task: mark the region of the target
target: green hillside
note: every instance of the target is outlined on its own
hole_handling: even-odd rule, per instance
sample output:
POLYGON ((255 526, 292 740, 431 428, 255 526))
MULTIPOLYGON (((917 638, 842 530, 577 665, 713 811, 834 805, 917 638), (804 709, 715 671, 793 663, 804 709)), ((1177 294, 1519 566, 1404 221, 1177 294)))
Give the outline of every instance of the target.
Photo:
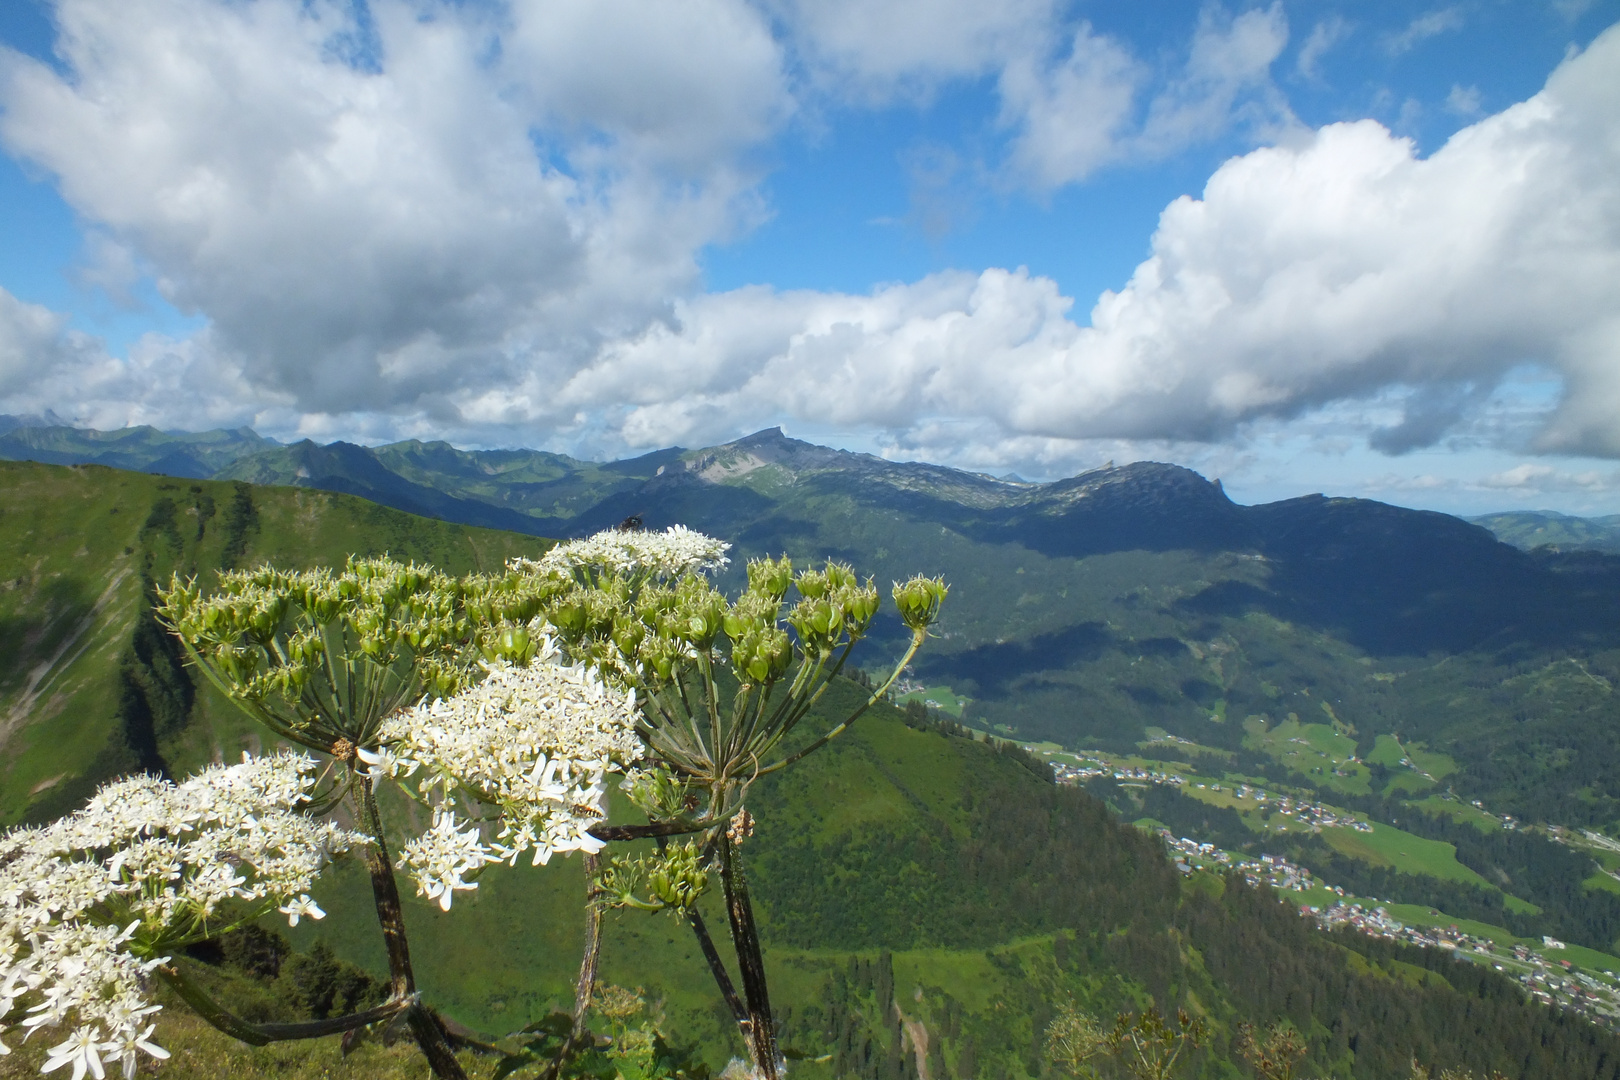
POLYGON ((1593 518, 1583 518, 1550 511, 1519 511, 1493 514, 1470 519, 1475 523, 1490 529, 1500 540, 1526 550, 1549 547, 1567 551, 1588 550, 1620 554, 1620 514, 1593 518))
MULTIPOLYGON (((1200 1076, 1229 1076, 1236 1022, 1288 1018, 1309 1034, 1320 1075, 1404 1078, 1409 1057, 1524 1077, 1619 1076, 1620 1044, 1586 1021, 1525 1003, 1518 987, 1483 967, 1455 965, 1447 954, 1319 933, 1271 896, 1207 874, 1182 880, 1156 840, 1115 822, 1101 802, 1051 782, 1043 767, 1012 746, 994 746, 885 706, 801 768, 762 783, 750 802, 761 823, 749 847, 785 1044, 826 1062, 796 1061, 796 1076, 874 1080, 1018 1080, 1043 1074, 1038 1040, 1056 1000, 1068 996, 1101 1013, 1146 1006, 1185 1007, 1211 1020, 1216 1036, 1197 1062, 1200 1076), (929 1051, 921 1059, 901 1047, 903 1030, 927 1031, 929 1051)), ((0 793, 7 821, 50 816, 78 802, 99 778, 143 766, 181 770, 255 742, 258 732, 194 682, 145 612, 146 589, 158 578, 268 560, 287 566, 338 562, 349 553, 389 552, 457 571, 493 567, 543 541, 407 516, 351 497, 305 489, 164 478, 95 467, 0 465, 0 602, 9 664, 0 688, 6 713, 0 793)), ((580 864, 564 860, 548 868, 495 868, 449 913, 413 900, 408 911, 420 979, 435 1004, 469 1027, 495 1036, 522 1026, 568 999, 582 933, 580 864)), ((669 918, 628 913, 610 919, 603 976, 657 1000, 669 1029, 717 1066, 738 1050, 687 928, 669 918)), ((331 916, 292 935, 305 950, 324 939, 344 959, 380 971, 363 875, 350 866, 326 883, 319 898, 331 916)), ((1173 582, 1233 556, 1104 552, 1073 558, 1067 574, 1111 569, 1120 582, 1158 568, 1173 582)), ((1288 768, 1289 738, 1268 758, 1265 727, 1198 714, 1199 728, 1239 731, 1231 749, 1208 748, 1238 768, 1288 768)), ((1358 738, 1330 702, 1311 752, 1335 765, 1358 738)), ((879 565, 937 557, 914 521, 916 548, 879 565)), ((1178 645, 1195 664, 1219 668, 1227 656, 1178 645)), ((971 556, 992 549, 962 547, 953 565, 971 578, 971 556)), ((860 543, 864 511, 841 519, 860 543)), ((1432 776, 1445 762, 1431 753, 1418 759, 1432 776)), ((1402 767, 1383 744, 1379 768, 1402 767)), ((206 1061, 211 1035, 191 1033, 206 1061)), ((952 634, 981 617, 970 607, 952 634)))
MULTIPOLYGON (((218 432, 192 439, 234 449, 227 472, 309 490, 337 489, 446 519, 571 536, 640 516, 653 528, 679 521, 734 541, 737 560, 761 553, 844 557, 880 581, 920 571, 946 576, 954 590, 936 639, 908 673, 907 696, 939 703, 972 727, 1025 741, 1132 754, 1193 746, 1231 771, 1338 805, 1354 803, 1383 823, 1444 843, 1445 808, 1478 799, 1492 815, 1620 835, 1620 730, 1612 721, 1620 662, 1620 560, 1594 552, 1519 551, 1473 523, 1361 500, 1312 497, 1247 508, 1230 502, 1219 485, 1177 466, 1140 463, 1034 485, 817 447, 768 430, 729 445, 600 465, 530 450, 464 452, 441 444, 252 446, 218 432)), ((1445 896, 1469 918, 1521 903, 1544 909, 1542 928, 1599 949, 1620 949, 1620 897, 1586 852, 1569 859, 1532 855, 1473 852, 1461 865, 1501 893, 1458 897, 1422 866, 1402 867, 1398 900, 1445 896)), ((63 777, 34 796, 8 791, 0 811, 14 816, 33 797, 48 812, 83 793, 72 764, 50 764, 49 755, 18 770, 29 788, 63 777)), ((117 686, 163 687, 161 640, 123 630, 136 664, 117 686)), ((1376 852, 1330 850, 1310 857, 1366 884, 1379 865, 1376 852)), ((900 648, 899 624, 881 617, 858 662, 877 669, 900 648)), ((155 455, 174 435, 49 431, 54 440, 149 445, 155 455)), ((134 712, 135 728, 172 726, 159 695, 134 712)), ((196 746, 220 744, 209 719, 189 729, 196 746)), ((22 686, 46 649, 15 667, 11 680, 22 686)), ((52 753, 83 759, 82 743, 52 753)))
MULTIPOLYGON (((763 914, 773 995, 787 1047, 814 1060, 794 1060, 792 1074, 812 1080, 858 1077, 868 1080, 1032 1080, 1047 1074, 1039 1038, 1058 1001, 1069 999, 1106 1016, 1123 1009, 1184 1007, 1208 1020, 1213 1032, 1188 1076, 1234 1077, 1236 1024, 1289 1018, 1312 1041, 1308 1076, 1407 1080, 1409 1059, 1530 1079, 1620 1077, 1620 1039, 1581 1019, 1524 1001, 1517 987, 1485 967, 1364 937, 1321 933, 1272 894, 1209 874, 1184 879, 1166 861, 1159 841, 1117 822, 1085 792, 1053 784, 1024 753, 955 735, 930 723, 908 728, 897 710, 880 708, 840 741, 750 800, 760 824, 747 849, 763 914), (916 1032, 925 1032, 927 1053, 917 1056, 916 1032)), ((453 1018, 490 1036, 516 1029, 568 1001, 582 936, 580 863, 576 857, 541 869, 495 867, 448 913, 415 898, 406 903, 418 976, 430 999, 453 1018)), ((742 1050, 686 926, 668 915, 625 912, 608 918, 602 976, 612 984, 640 988, 672 1034, 717 1068, 742 1050)), ((304 949, 323 939, 348 961, 381 972, 362 876, 352 867, 321 887, 328 918, 291 933, 304 949)), ((244 1075, 317 1076, 334 1065, 317 1053, 229 1050, 244 1075)), ((370 1051, 357 1060, 379 1070, 394 1066, 370 1051)), ((193 1032, 194 1046, 224 1045, 193 1032)))
POLYGON ((81 800, 99 780, 136 768, 170 767, 183 771, 258 738, 231 707, 182 672, 177 647, 149 619, 148 591, 173 572, 207 575, 217 568, 269 561, 286 566, 339 565, 349 553, 390 553, 460 571, 499 567, 508 556, 543 551, 544 541, 410 516, 351 497, 316 491, 164 477, 94 466, 72 467, 0 462, 0 655, 8 658, 0 668, 0 822, 53 816, 81 800))
MULTIPOLYGON (((1236 506, 1216 484, 1175 466, 1136 463, 1048 484, 1011 483, 943 468, 829 450, 766 431, 728 445, 598 465, 531 451, 470 452, 415 442, 375 448, 305 443, 248 453, 229 466, 231 475, 347 491, 418 512, 552 535, 580 535, 635 514, 652 526, 681 522, 733 540, 741 556, 773 552, 846 558, 883 580, 921 571, 948 576, 956 590, 938 641, 912 674, 924 697, 965 704, 964 721, 1014 737, 1125 751, 1156 728, 1175 737, 1248 756, 1282 774, 1291 767, 1254 741, 1244 724, 1329 723, 1343 728, 1365 757, 1383 736, 1418 742, 1456 761, 1444 784, 1526 819, 1620 828, 1620 735, 1609 721, 1620 664, 1620 563, 1595 554, 1523 553, 1459 519, 1350 499, 1307 498, 1255 507, 1236 506)), ((1297 778, 1328 791, 1346 789, 1329 771, 1297 778)), ((875 651, 898 650, 901 634, 880 624, 875 651)), ((1398 781, 1414 796, 1439 784, 1413 776, 1398 781)))

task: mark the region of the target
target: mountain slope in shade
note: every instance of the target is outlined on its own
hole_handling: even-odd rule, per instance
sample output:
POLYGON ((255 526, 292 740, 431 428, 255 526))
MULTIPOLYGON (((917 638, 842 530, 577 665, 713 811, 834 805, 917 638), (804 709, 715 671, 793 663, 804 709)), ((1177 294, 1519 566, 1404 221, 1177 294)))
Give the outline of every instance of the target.
POLYGON ((454 572, 498 569, 511 555, 539 553, 545 541, 411 516, 340 494, 291 488, 258 488, 240 483, 177 479, 98 467, 0 462, 0 823, 51 816, 81 800, 98 781, 135 769, 187 771, 218 754, 234 756, 254 733, 240 712, 186 674, 178 648, 150 619, 149 590, 175 572, 207 578, 217 569, 271 561, 282 566, 341 565, 348 554, 382 554, 431 562, 454 572))

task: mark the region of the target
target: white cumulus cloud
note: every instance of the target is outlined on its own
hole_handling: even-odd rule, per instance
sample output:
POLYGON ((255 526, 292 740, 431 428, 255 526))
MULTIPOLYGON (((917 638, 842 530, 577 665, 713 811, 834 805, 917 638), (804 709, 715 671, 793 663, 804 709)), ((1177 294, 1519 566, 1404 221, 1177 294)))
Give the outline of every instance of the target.
POLYGON ((925 98, 945 80, 993 73, 1010 60, 1044 48, 1057 16, 1056 0, 1006 0, 996 3, 967 0, 779 0, 771 5, 785 22, 810 81, 841 98, 877 104, 897 98, 925 98))
POLYGON ((1468 126, 1428 157, 1372 120, 1300 130, 1269 78, 1289 34, 1280 4, 1233 14, 1208 6, 1184 53, 1159 70, 1092 26, 1059 25, 1047 0, 1008 5, 780 3, 766 11, 739 0, 515 0, 505 6, 374 0, 364 21, 339 0, 56 0, 57 66, 0 50, 0 143, 46 170, 98 238, 98 273, 114 285, 138 267, 183 311, 207 316, 208 329, 184 343, 149 336, 121 360, 66 328, 65 317, 0 294, 0 394, 12 412, 32 402, 104 424, 111 416, 194 428, 204 418, 334 434, 441 434, 472 442, 560 442, 616 449, 723 438, 772 422, 867 433, 891 446, 933 446, 957 432, 987 460, 1056 460, 1079 440, 1221 441, 1250 425, 1371 398, 1402 403, 1372 441, 1392 454, 1435 443, 1527 364, 1563 383, 1525 449, 1620 457, 1620 29, 1563 63, 1534 98, 1468 126), (1111 162, 1157 157, 1237 123, 1287 138, 1224 163, 1201 193, 1169 204, 1136 273, 1086 310, 1050 279, 1009 267, 945 273, 856 294, 754 288, 704 294, 696 254, 759 216, 752 158, 805 103, 807 90, 887 101, 954 77, 998 86, 1011 167, 1041 190, 1074 181, 1111 162))
POLYGON ((1405 418, 1382 434, 1382 447, 1393 452, 1432 443, 1519 364, 1540 364, 1560 374, 1566 391, 1539 431, 1541 449, 1620 456, 1620 200, 1620 30, 1612 30, 1558 69, 1536 97, 1463 130, 1428 158, 1372 120, 1326 126, 1297 145, 1260 149, 1222 165, 1199 199, 1180 198, 1164 211, 1148 258, 1123 289, 1103 294, 1083 324, 1054 282, 1019 271, 944 274, 860 296, 753 289, 681 302, 670 321, 607 347, 559 396, 582 407, 614 405, 624 436, 642 445, 725 434, 736 417, 785 416, 811 423, 896 430, 950 418, 991 422, 1007 437, 1219 440, 1256 418, 1293 416, 1330 402, 1369 397, 1390 386, 1408 388, 1405 418))
POLYGON ((1266 9, 1252 9, 1234 17, 1216 5, 1204 8, 1184 62, 1142 108, 1137 102, 1150 82, 1150 69, 1121 42, 1081 24, 1073 35, 1065 58, 1045 64, 1037 54, 1021 54, 1006 65, 1000 79, 1003 125, 1017 130, 1009 155, 1012 172, 1037 188, 1048 189, 1081 180, 1103 166, 1121 161, 1163 159, 1188 146, 1220 136, 1236 122, 1244 122, 1268 138, 1293 127, 1293 115, 1271 81, 1270 68, 1287 43, 1288 29, 1282 6, 1279 2, 1266 9))
POLYGON ((678 5, 620 0, 590 5, 519 3, 500 19, 476 6, 375 0, 363 21, 351 5, 323 0, 223 4, 207 0, 59 0, 55 7, 60 68, 0 50, 0 138, 8 150, 50 170, 73 207, 151 267, 166 298, 212 320, 210 348, 241 369, 263 397, 289 397, 309 413, 434 410, 453 417, 453 399, 585 355, 600 342, 636 330, 697 284, 696 250, 744 224, 755 211, 735 155, 767 134, 789 108, 775 47, 760 15, 739 0, 696 0, 678 5))

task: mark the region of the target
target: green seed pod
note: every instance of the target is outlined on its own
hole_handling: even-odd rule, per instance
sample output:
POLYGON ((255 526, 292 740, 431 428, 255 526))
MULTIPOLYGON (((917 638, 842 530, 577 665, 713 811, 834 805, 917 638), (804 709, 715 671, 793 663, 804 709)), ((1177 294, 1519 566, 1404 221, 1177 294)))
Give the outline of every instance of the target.
POLYGON ((817 599, 825 594, 829 585, 825 573, 820 571, 806 570, 800 574, 796 580, 796 585, 801 595, 807 599, 817 599))
POLYGON ((750 561, 747 567, 748 585, 749 591, 780 600, 785 594, 793 579, 791 560, 784 554, 780 560, 773 560, 768 557, 750 561))
POLYGON ((530 635, 525 627, 509 627, 503 629, 497 638, 497 652, 504 659, 514 663, 525 663, 531 655, 530 644, 530 635))
POLYGON ((627 614, 621 614, 614 624, 613 640, 622 655, 626 657, 635 657, 647 633, 646 626, 627 614))
POLYGON ((767 673, 758 681, 773 681, 784 676, 792 662, 793 654, 791 640, 785 631, 773 626, 766 632, 759 647, 758 656, 766 662, 767 673))
POLYGON ((892 594, 902 619, 912 631, 924 630, 936 620, 941 606, 949 590, 942 579, 917 576, 904 583, 895 583, 892 594))

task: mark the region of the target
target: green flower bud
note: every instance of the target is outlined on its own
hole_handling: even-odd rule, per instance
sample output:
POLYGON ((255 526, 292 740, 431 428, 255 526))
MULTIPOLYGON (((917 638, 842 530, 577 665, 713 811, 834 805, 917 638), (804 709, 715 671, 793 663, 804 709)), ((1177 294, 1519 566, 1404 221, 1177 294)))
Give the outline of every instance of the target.
POLYGON ((773 626, 765 634, 759 649, 759 656, 766 661, 768 668, 765 678, 773 681, 784 676, 791 665, 793 658, 793 651, 791 641, 787 633, 779 628, 773 626))
POLYGON ((509 627, 502 629, 497 639, 497 652, 504 659, 517 664, 526 663, 532 654, 530 636, 526 627, 509 627))
POLYGON ((926 578, 919 575, 903 583, 894 583, 892 594, 902 619, 908 627, 914 631, 924 630, 936 620, 941 606, 948 593, 948 586, 939 578, 926 578))
POLYGON ((801 595, 807 599, 817 599, 824 595, 829 587, 825 572, 820 571, 806 570, 799 575, 796 581, 797 588, 801 595))
POLYGON ((636 656, 642 642, 646 638, 647 630, 644 624, 627 614, 623 614, 615 623, 613 634, 613 641, 623 656, 632 658, 636 656))
POLYGON ((785 594, 793 579, 791 560, 784 554, 780 560, 773 560, 768 557, 750 561, 747 567, 748 585, 749 591, 780 600, 785 594))

